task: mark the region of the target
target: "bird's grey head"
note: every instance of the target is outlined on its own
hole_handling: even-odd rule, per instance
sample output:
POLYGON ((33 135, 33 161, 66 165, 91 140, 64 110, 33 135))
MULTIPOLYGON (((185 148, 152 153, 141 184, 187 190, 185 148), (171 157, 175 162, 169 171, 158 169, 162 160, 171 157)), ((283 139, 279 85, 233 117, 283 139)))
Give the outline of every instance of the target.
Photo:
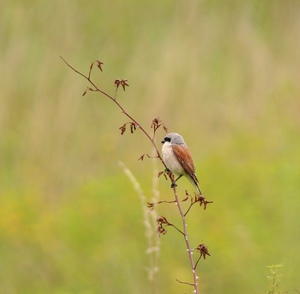
POLYGON ((166 135, 163 140, 162 143, 169 142, 172 144, 177 144, 181 145, 186 143, 185 142, 182 136, 177 133, 170 133, 166 135))

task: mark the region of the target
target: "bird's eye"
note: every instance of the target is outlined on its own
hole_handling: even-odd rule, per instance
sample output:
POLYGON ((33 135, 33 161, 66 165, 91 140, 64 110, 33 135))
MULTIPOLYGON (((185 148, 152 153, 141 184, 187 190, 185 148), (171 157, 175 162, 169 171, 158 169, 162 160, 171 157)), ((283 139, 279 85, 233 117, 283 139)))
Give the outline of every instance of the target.
POLYGON ((171 139, 169 137, 165 137, 164 140, 166 142, 171 142, 171 139))

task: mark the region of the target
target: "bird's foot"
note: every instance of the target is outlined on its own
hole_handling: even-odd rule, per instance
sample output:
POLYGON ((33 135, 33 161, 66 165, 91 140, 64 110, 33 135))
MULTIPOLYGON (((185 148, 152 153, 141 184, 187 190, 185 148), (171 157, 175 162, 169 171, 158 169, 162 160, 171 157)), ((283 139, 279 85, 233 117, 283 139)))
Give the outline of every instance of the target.
POLYGON ((171 188, 173 188, 177 187, 177 185, 174 181, 171 185, 171 188))
POLYGON ((171 172, 167 167, 165 170, 166 173, 170 173, 171 172))

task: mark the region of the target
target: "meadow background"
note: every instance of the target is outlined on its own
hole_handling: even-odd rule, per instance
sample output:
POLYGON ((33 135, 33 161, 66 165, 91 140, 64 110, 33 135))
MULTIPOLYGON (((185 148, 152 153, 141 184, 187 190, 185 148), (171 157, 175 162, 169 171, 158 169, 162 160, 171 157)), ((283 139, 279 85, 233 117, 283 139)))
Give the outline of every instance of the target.
MULTIPOLYGON (((160 117, 169 129, 183 135, 192 152, 202 190, 207 198, 215 202, 206 211, 195 207, 188 217, 192 246, 204 242, 212 255, 199 263, 198 272, 201 293, 266 293, 268 289, 268 265, 283 264, 280 290, 293 294, 300 290, 299 274, 300 214, 299 188, 300 182, 300 1, 208 1, 203 0, 177 1, 139 1, 135 0, 87 1, 3 0, 0 5, 0 235, 0 292, 7 294, 53 293, 57 294, 130 293, 191 293, 191 288, 177 283, 174 279, 191 280, 187 256, 181 236, 171 229, 161 238, 160 269, 154 287, 148 280, 145 268, 149 265, 142 207, 136 192, 118 164, 123 161, 140 183, 148 200, 153 196, 152 185, 156 172, 163 166, 148 159, 143 162, 136 160, 144 153, 152 153, 152 148, 141 132, 120 134, 119 127, 128 120, 104 97, 94 93, 81 97, 87 82, 66 67, 60 55, 78 69, 87 73, 91 62, 99 58, 104 64, 104 73, 95 73, 94 77, 102 88, 113 95, 115 78, 127 78, 130 86, 125 92, 119 92, 118 100, 148 130, 154 117, 160 117)), ((175 206, 161 205, 157 211, 179 225, 180 219, 175 206)), ((170 183, 160 177, 157 188, 162 199, 173 199, 170 183)), ((193 192, 189 182, 181 180, 179 190, 183 197, 185 188, 193 192)), ((156 140, 159 145, 164 133, 161 129, 156 140)))

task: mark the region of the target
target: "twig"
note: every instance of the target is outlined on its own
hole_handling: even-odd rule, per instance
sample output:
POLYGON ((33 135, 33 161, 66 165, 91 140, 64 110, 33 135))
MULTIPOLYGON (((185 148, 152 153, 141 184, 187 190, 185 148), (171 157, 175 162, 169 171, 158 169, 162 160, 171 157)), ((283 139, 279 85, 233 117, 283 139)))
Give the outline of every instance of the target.
MULTIPOLYGON (((102 72, 102 62, 98 60, 92 62, 90 66, 88 75, 83 74, 77 70, 72 66, 62 57, 61 58, 68 67, 88 81, 91 84, 92 88, 87 88, 83 94, 83 96, 89 91, 93 91, 98 92, 102 94, 111 100, 122 112, 126 116, 131 120, 127 123, 120 127, 121 133, 122 135, 126 131, 126 127, 129 123, 131 132, 133 132, 138 128, 142 131, 145 136, 149 139, 154 148, 156 155, 154 158, 158 158, 167 170, 167 167, 163 160, 157 147, 154 140, 157 129, 162 126, 165 131, 167 131, 167 129, 164 125, 159 118, 155 118, 152 122, 151 128, 153 128, 153 136, 151 137, 148 133, 125 109, 116 99, 117 88, 121 85, 124 91, 126 86, 128 86, 127 80, 115 80, 116 90, 113 97, 102 90, 91 80, 92 69, 95 63, 102 72)), ((181 230, 174 225, 170 223, 162 216, 159 225, 160 233, 167 233, 163 226, 164 225, 172 226, 179 232, 183 235, 185 241, 191 267, 193 275, 193 283, 187 283, 176 280, 181 283, 190 285, 194 287, 194 293, 198 294, 198 285, 197 280, 198 278, 196 274, 194 261, 192 256, 193 252, 190 245, 187 233, 186 215, 189 211, 192 206, 196 201, 192 203, 186 212, 184 213, 177 195, 176 187, 173 187, 173 191, 175 199, 174 201, 160 201, 155 203, 176 203, 178 210, 182 220, 182 224, 183 230, 181 230)), ((167 174, 172 183, 174 182, 174 178, 173 174, 169 172, 167 174)), ((147 154, 143 154, 139 159, 143 160, 144 156, 151 157, 147 154)), ((204 203, 204 204, 206 208, 206 203, 204 203)))
POLYGON ((151 138, 150 136, 140 124, 122 107, 120 103, 117 102, 117 100, 99 88, 97 86, 91 79, 91 75, 92 65, 91 65, 89 73, 89 75, 87 76, 77 70, 73 67, 61 56, 60 55, 61 58, 69 68, 70 68, 75 72, 80 75, 88 81, 94 88, 94 89, 107 97, 115 103, 124 114, 125 115, 138 127, 151 142, 157 154, 157 156, 163 164, 166 167, 165 163, 163 161, 159 151, 155 143, 154 138, 151 138))
POLYGON ((187 231, 187 226, 186 219, 179 201, 176 189, 176 187, 173 188, 177 206, 182 220, 183 232, 184 239, 185 241, 188 254, 190 263, 192 269, 193 279, 194 293, 198 294, 198 284, 197 280, 198 278, 196 273, 195 266, 192 254, 193 254, 188 238, 187 231))
POLYGON ((194 284, 193 283, 189 283, 187 282, 181 281, 178 279, 176 279, 176 281, 182 284, 191 285, 189 286, 194 286, 194 284))

